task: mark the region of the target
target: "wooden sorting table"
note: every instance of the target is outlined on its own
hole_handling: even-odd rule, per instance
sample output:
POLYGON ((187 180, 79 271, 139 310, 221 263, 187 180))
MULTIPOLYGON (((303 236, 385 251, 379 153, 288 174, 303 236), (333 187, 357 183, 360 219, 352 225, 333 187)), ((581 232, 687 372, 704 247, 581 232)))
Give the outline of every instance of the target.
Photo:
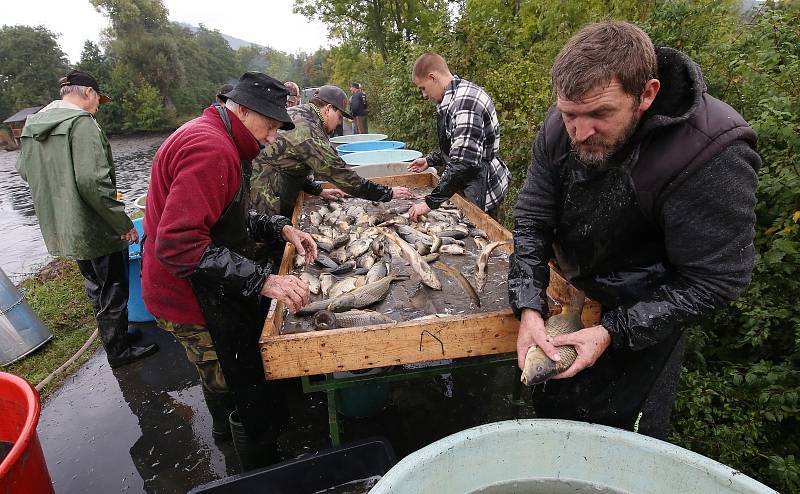
MULTIPOLYGON (((398 381, 448 372, 452 368, 482 366, 516 365, 516 342, 519 323, 510 309, 416 321, 288 334, 281 334, 286 306, 277 301, 265 322, 259 344, 267 380, 301 377, 305 392, 323 391, 327 393, 331 439, 335 447, 339 442, 339 424, 336 409, 336 389, 377 381, 398 381), (412 370, 397 369, 383 374, 333 380, 331 373, 453 359, 452 364, 412 370)), ((492 241, 512 238, 512 233, 459 194, 450 199, 477 227, 483 230, 492 241)), ((374 182, 388 186, 433 187, 439 180, 434 174, 424 173, 372 178, 374 182)), ((567 281, 552 266, 548 295, 558 303, 569 302, 567 281)), ((600 305, 587 298, 582 315, 584 326, 600 324, 600 305)), ((290 273, 295 255, 294 246, 287 243, 278 274, 290 273)), ((302 192, 297 199, 292 219, 294 224, 298 224, 305 196, 302 192)), ((513 253, 513 245, 501 246, 507 253, 513 253)), ((559 305, 550 307, 554 314, 561 310, 559 305)))

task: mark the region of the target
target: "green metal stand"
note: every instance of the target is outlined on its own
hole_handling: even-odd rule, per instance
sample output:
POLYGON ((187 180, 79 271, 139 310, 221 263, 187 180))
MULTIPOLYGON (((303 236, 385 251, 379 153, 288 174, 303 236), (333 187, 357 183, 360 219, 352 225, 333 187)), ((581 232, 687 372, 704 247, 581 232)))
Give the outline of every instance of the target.
MULTIPOLYGON (((455 360, 450 363, 419 368, 406 368, 399 366, 392 368, 381 374, 349 377, 345 378, 334 378, 332 374, 300 377, 304 393, 319 392, 325 392, 327 397, 329 430, 332 447, 340 446, 340 435, 342 430, 337 411, 337 405, 336 390, 368 383, 409 381, 415 379, 447 373, 453 370, 469 368, 488 368, 512 365, 516 368, 517 358, 516 354, 505 354, 489 357, 478 357, 455 360)), ((521 398, 521 388, 519 384, 520 370, 516 370, 511 402, 516 405, 525 403, 521 398)))

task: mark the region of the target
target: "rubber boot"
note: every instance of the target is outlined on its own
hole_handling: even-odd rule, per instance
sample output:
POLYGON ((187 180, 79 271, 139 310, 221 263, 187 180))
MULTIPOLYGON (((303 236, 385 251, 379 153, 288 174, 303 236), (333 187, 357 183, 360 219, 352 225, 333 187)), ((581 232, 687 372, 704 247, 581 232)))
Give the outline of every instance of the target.
POLYGON ((253 439, 247 434, 243 425, 239 420, 238 413, 234 411, 229 415, 229 420, 233 443, 236 452, 239 458, 241 466, 241 471, 244 472, 270 465, 279 461, 276 445, 274 440, 260 439, 253 439))
POLYGON ((227 440, 231 438, 231 428, 229 422, 229 417, 234 408, 233 398, 230 392, 214 393, 209 391, 203 386, 203 392, 206 403, 212 418, 212 435, 215 440, 227 440))

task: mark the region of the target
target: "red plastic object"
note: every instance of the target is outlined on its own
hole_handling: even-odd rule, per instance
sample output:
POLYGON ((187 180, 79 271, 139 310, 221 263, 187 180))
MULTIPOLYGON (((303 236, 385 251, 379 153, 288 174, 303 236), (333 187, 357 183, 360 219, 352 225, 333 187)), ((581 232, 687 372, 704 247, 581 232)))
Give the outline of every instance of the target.
POLYGON ((5 494, 27 493, 34 494, 49 494, 54 492, 36 430, 39 419, 41 407, 38 393, 26 380, 12 374, 0 372, 0 441, 10 442, 14 445, 0 465, 0 493, 5 494))

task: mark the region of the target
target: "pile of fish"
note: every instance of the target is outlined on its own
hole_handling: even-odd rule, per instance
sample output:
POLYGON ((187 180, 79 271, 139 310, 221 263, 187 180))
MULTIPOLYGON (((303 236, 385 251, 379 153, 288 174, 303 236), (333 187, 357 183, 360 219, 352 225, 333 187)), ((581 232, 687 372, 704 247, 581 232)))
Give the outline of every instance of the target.
POLYGON ((411 204, 397 206, 389 204, 349 198, 339 202, 330 202, 301 217, 300 228, 312 235, 319 249, 318 259, 308 267, 303 256, 295 256, 293 268, 309 285, 313 300, 295 315, 311 319, 314 330, 391 323, 395 321, 382 313, 366 309, 384 300, 391 291, 394 283, 417 279, 429 290, 442 290, 441 275, 453 278, 476 308, 481 306, 481 294, 486 283, 490 256, 496 248, 512 241, 489 241, 485 232, 479 229, 455 206, 448 202, 416 222, 411 222, 407 213, 411 204), (465 241, 469 236, 481 250, 476 262, 474 283, 467 279, 461 271, 447 264, 450 256, 463 256, 468 253, 465 241))

